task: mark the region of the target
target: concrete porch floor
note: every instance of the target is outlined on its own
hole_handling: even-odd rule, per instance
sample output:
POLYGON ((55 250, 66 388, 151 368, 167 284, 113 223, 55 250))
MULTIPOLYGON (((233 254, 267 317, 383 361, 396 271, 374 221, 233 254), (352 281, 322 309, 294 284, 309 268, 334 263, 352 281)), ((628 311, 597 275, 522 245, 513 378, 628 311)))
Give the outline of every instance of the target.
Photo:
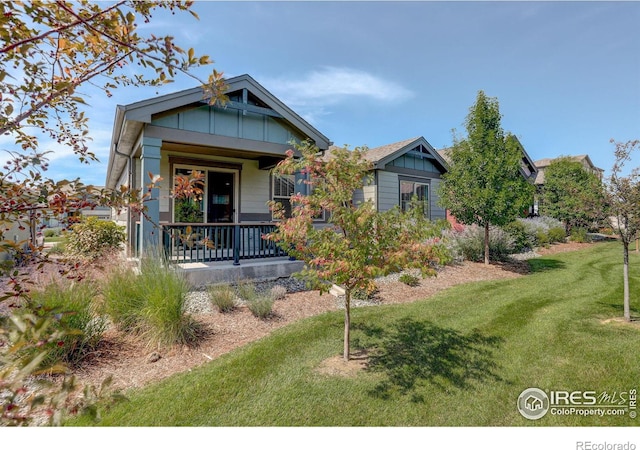
POLYGON ((239 280, 246 279, 261 281, 287 277, 303 269, 303 262, 299 261, 292 261, 287 257, 272 258, 252 260, 241 260, 238 266, 233 266, 233 261, 201 262, 176 264, 185 274, 187 278, 194 287, 206 286, 212 284, 228 282, 235 282, 239 280))

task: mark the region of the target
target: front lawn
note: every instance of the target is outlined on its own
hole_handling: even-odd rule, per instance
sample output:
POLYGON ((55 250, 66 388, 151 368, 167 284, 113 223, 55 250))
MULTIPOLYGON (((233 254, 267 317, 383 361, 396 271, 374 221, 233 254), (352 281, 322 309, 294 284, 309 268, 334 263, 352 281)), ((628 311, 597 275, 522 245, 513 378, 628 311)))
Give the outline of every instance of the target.
MULTIPOLYGON (((369 368, 349 377, 319 371, 325 360, 341 353, 343 312, 328 313, 298 322, 203 366, 127 395, 130 400, 116 406, 104 415, 100 425, 119 426, 532 426, 631 426, 638 420, 623 416, 586 416, 549 414, 536 421, 523 418, 515 406, 521 391, 534 386, 546 391, 593 391, 619 394, 639 387, 640 327, 605 320, 622 316, 622 251, 619 243, 599 243, 585 250, 530 260, 533 273, 521 278, 457 286, 424 301, 401 305, 358 308, 353 311, 354 347, 367 349, 371 357, 369 368)), ((631 253, 632 316, 640 317, 639 272, 640 255, 631 253)))

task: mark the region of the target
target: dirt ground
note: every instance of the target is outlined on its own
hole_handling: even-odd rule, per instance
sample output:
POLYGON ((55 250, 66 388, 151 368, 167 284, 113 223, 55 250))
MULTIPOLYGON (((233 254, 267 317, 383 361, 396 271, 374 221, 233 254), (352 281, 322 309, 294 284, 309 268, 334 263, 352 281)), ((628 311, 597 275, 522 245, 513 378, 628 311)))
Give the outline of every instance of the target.
MULTIPOLYGON (((272 317, 266 320, 257 319, 245 306, 228 313, 213 312, 194 315, 207 332, 196 347, 175 347, 168 349, 149 349, 133 337, 124 335, 113 330, 108 330, 101 345, 75 373, 81 383, 98 385, 107 375, 113 375, 115 387, 124 389, 141 387, 160 380, 178 372, 184 372, 214 359, 236 348, 266 336, 274 330, 301 319, 328 311, 339 309, 339 301, 330 294, 320 295, 316 290, 287 294, 284 299, 275 302, 272 317)), ((492 264, 488 267, 481 263, 465 263, 446 267, 439 272, 437 277, 421 279, 418 287, 410 287, 396 281, 380 285, 379 299, 381 304, 405 303, 427 298, 438 292, 458 284, 477 281, 520 277, 527 273, 527 263, 515 261, 511 263, 492 264)), ((318 369, 329 373, 351 376, 366 363, 366 355, 356 355, 348 364, 339 356, 329 359, 318 369)), ((567 243, 556 245, 538 252, 544 255, 580 249, 592 244, 567 243)))

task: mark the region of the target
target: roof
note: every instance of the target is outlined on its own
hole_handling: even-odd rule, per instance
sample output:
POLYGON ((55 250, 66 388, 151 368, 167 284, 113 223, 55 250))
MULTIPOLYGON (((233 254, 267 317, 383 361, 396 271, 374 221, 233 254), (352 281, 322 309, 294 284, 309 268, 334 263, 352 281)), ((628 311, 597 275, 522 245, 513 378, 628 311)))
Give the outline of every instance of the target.
MULTIPOLYGON (((207 101, 204 90, 201 86, 124 105, 117 105, 114 122, 109 160, 107 171, 107 186, 112 187, 126 166, 125 158, 115 158, 116 153, 123 156, 130 156, 135 149, 135 145, 144 126, 150 124, 154 115, 207 101)), ((327 148, 331 143, 329 139, 267 90, 250 76, 246 74, 226 79, 227 92, 234 92, 242 89, 246 89, 258 98, 290 124, 304 135, 310 138, 321 148, 327 148)))
POLYGON ((374 163, 376 163, 398 152, 407 146, 421 138, 419 137, 415 137, 410 139, 409 139, 390 144, 370 149, 365 153, 365 158, 369 160, 374 163))
POLYGON ((437 150, 437 152, 449 165, 451 162, 451 153, 452 149, 450 146, 449 148, 445 148, 437 150))
MULTIPOLYGON (((447 171, 448 164, 423 137, 417 137, 365 150, 364 158, 373 163, 373 169, 384 169, 385 165, 390 162, 421 145, 426 148, 430 156, 441 168, 442 172, 447 171)), ((332 159, 332 152, 341 147, 332 145, 323 154, 322 159, 325 161, 332 159)))
POLYGON ((384 169, 385 165, 421 145, 426 151, 428 158, 434 160, 444 173, 447 170, 448 164, 429 143, 424 137, 420 136, 385 145, 367 150, 365 154, 365 158, 371 161, 376 169, 384 169))
POLYGON ((590 158, 587 154, 583 154, 579 155, 565 156, 561 156, 554 158, 545 158, 535 161, 534 163, 538 171, 535 181, 535 184, 544 184, 545 179, 544 176, 544 169, 549 166, 553 162, 563 158, 567 158, 573 161, 578 162, 583 164, 586 163, 591 169, 600 173, 604 172, 604 170, 595 166, 592 162, 590 158))

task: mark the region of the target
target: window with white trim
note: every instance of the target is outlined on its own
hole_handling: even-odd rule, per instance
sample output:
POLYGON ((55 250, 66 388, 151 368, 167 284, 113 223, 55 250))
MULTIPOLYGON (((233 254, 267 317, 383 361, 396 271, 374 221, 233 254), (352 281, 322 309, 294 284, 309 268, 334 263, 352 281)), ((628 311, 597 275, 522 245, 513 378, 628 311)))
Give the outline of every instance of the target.
POLYGON ((422 209, 424 216, 429 218, 429 186, 427 183, 413 182, 415 181, 400 180, 400 206, 403 211, 407 211, 413 204, 422 209))
POLYGON ((281 203, 285 211, 285 217, 291 217, 292 208, 290 198, 295 192, 296 181, 294 175, 272 175, 272 196, 274 201, 281 203))

